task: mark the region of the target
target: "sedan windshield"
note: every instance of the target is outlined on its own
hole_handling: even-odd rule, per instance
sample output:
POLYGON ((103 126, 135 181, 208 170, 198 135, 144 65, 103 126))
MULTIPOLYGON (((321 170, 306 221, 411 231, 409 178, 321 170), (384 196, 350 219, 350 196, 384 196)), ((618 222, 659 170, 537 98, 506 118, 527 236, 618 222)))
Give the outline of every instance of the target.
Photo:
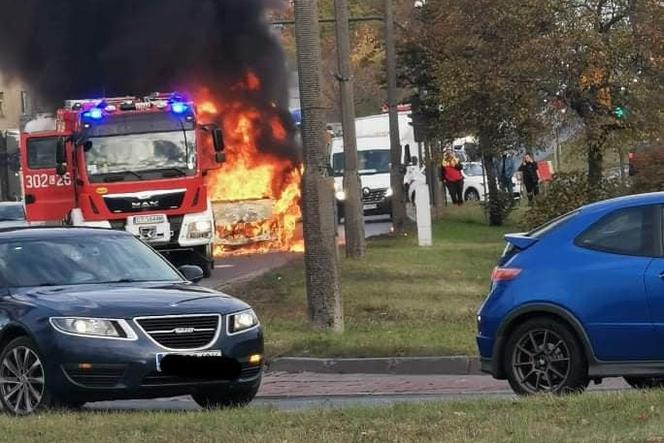
POLYGON ((143 172, 158 171, 173 172, 183 175, 190 175, 195 173, 196 164, 195 131, 173 131, 166 132, 108 136, 90 138, 86 153, 87 172, 94 182, 94 176, 129 173, 135 175, 143 172))
POLYGON ((122 282, 159 281, 182 281, 182 277, 157 254, 138 240, 130 236, 114 236, 82 236, 75 238, 54 238, 48 239, 11 241, 0 244, 0 274, 7 287, 30 287, 76 285, 122 282))

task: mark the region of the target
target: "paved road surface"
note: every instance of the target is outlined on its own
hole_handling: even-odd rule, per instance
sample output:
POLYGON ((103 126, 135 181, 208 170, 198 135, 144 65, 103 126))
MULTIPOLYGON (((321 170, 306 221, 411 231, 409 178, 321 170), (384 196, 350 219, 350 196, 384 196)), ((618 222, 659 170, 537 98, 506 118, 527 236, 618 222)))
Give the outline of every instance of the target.
MULTIPOLYGON (((413 403, 436 401, 465 400, 494 397, 499 398, 513 398, 507 382, 495 380, 488 376, 452 376, 448 375, 428 376, 406 376, 362 374, 297 374, 273 373, 265 376, 262 387, 256 400, 252 403, 253 407, 272 407, 285 410, 291 410, 326 407, 344 407, 358 405, 377 406, 408 402, 413 403)), ((140 401, 123 401, 88 404, 87 409, 102 410, 173 410, 177 411, 200 410, 188 396, 169 399, 140 401)), ((629 388, 622 379, 608 379, 601 385, 590 387, 590 391, 596 393, 619 390, 629 388)))

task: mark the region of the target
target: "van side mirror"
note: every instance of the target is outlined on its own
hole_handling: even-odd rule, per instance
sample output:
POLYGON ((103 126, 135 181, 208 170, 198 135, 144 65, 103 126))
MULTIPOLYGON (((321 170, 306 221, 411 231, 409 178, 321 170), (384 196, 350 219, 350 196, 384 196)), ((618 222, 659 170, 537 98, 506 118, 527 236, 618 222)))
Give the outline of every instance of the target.
POLYGON ((56 171, 58 175, 65 175, 67 171, 66 143, 66 139, 64 137, 60 137, 57 142, 55 155, 56 159, 56 171))

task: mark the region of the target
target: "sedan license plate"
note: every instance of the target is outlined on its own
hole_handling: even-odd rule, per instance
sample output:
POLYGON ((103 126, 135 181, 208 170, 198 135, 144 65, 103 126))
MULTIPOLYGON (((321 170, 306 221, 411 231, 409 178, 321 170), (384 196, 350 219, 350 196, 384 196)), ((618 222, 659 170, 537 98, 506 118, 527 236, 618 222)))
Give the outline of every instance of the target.
POLYGON ((160 215, 148 215, 134 216, 134 224, 139 225, 150 224, 154 225, 155 224, 165 223, 167 220, 166 215, 160 215))
POLYGON ((158 353, 156 355, 156 368, 158 372, 162 372, 162 362, 165 357, 171 356, 191 358, 194 359, 199 358, 205 360, 222 357, 222 352, 219 350, 215 351, 211 351, 189 352, 180 352, 158 353))
POLYGON ((369 205, 364 205, 364 210, 373 210, 378 208, 378 205, 376 204, 367 204, 369 205))

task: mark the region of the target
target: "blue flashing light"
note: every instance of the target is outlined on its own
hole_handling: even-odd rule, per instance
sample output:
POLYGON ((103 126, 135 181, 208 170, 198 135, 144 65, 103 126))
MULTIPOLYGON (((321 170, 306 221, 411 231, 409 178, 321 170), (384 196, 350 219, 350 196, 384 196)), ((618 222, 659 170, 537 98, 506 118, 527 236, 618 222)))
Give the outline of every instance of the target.
POLYGON ((102 109, 96 108, 94 108, 85 114, 89 114, 89 117, 94 120, 98 120, 103 118, 103 113, 102 109))
POLYGON ((172 103, 171 107, 172 111, 176 114, 181 114, 185 113, 188 109, 188 106, 184 103, 178 102, 174 102, 176 103, 172 103))

